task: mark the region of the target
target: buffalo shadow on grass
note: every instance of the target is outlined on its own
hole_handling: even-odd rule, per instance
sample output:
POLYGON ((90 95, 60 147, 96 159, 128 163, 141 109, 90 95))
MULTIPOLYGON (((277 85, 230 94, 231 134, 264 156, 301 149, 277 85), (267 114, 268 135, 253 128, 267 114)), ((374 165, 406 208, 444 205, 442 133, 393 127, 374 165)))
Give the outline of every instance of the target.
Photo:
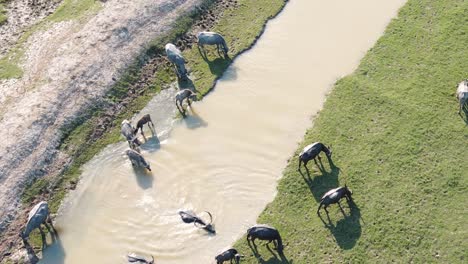
MULTIPOLYGON (((339 187, 339 183, 338 179, 340 172, 340 168, 335 165, 331 159, 328 159, 329 165, 330 170, 328 172, 321 160, 313 163, 318 169, 318 174, 311 173, 310 169, 306 169, 305 174, 302 167, 299 171, 303 179, 308 186, 312 194, 317 202, 319 202, 324 194, 331 189, 339 187)), ((312 167, 312 162, 309 162, 309 167, 312 167)))
POLYGON ((459 114, 462 119, 465 123, 467 126, 468 124, 468 103, 464 105, 461 112, 459 114))
MULTIPOLYGON (((210 72, 218 78, 222 76, 230 65, 231 65, 232 61, 230 58, 217 58, 212 61, 206 61, 210 69, 210 72)), ((232 72, 230 72, 230 78, 228 79, 234 80, 236 75, 232 72)))
POLYGON ((253 242, 251 244, 249 240, 247 244, 250 248, 252 252, 254 257, 257 259, 258 263, 265 264, 272 264, 276 263, 280 264, 293 264, 293 260, 288 260, 286 256, 284 254, 284 250, 281 254, 274 251, 269 247, 269 243, 264 243, 266 244, 265 246, 267 249, 272 255, 269 259, 265 260, 262 257, 259 253, 256 245, 255 244, 252 246, 253 242))
POLYGON ((179 90, 188 89, 192 90, 193 92, 198 93, 198 91, 195 86, 193 82, 190 78, 185 79, 187 80, 180 80, 179 78, 177 82, 179 90))
POLYGON ((345 250, 352 249, 355 245, 357 241, 360 237, 362 232, 361 227, 361 215, 359 207, 352 200, 348 203, 349 207, 349 214, 346 214, 345 210, 340 207, 344 217, 336 222, 336 224, 333 224, 328 214, 326 214, 328 219, 328 224, 324 221, 321 215, 319 216, 323 223, 324 223, 325 227, 329 229, 339 247, 345 250))

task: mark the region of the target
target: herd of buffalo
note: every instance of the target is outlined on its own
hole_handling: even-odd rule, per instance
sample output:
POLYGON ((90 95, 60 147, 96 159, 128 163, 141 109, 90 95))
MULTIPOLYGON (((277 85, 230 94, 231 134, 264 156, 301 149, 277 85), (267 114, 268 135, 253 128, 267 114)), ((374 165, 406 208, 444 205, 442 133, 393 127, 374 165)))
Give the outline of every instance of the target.
MULTIPOLYGON (((155 130, 154 125, 149 114, 142 117, 137 123, 135 129, 128 120, 123 120, 121 128, 121 132, 128 142, 130 149, 125 152, 133 166, 144 168, 151 171, 150 165, 140 153, 138 146, 142 144, 137 137, 139 129, 144 139, 146 139, 143 130, 143 126, 147 124, 153 135, 155 134, 155 130)), ((39 228, 43 242, 43 247, 45 244, 45 236, 41 227, 41 224, 45 225, 49 232, 56 234, 49 213, 48 205, 46 201, 42 201, 34 206, 30 212, 24 231, 20 235, 26 245, 27 239, 32 230, 39 228)), ((283 243, 279 231, 271 226, 258 224, 253 226, 247 230, 247 240, 250 246, 250 241, 256 250, 255 239, 268 241, 267 247, 272 242, 280 255, 283 255, 283 243)), ((217 49, 218 54, 227 57, 228 48, 224 39, 220 34, 213 32, 201 32, 197 35, 198 41, 198 47, 201 55, 206 59, 205 45, 215 45, 217 49)), ((316 142, 305 147, 299 155, 299 165, 298 170, 300 170, 302 165, 308 170, 307 163, 312 160, 321 159, 319 154, 323 151, 331 163, 332 149, 319 142, 316 142)), ((341 209, 340 200, 344 197, 349 203, 352 199, 352 192, 346 185, 343 187, 338 187, 330 190, 322 196, 317 212, 318 216, 322 207, 328 215, 327 207, 332 204, 338 203, 341 209)), ((168 60, 174 65, 177 77, 182 81, 188 78, 185 64, 186 62, 180 50, 174 45, 170 43, 165 46, 165 48, 168 60)), ((197 227, 207 231, 212 234, 216 233, 212 223, 212 213, 206 212, 210 219, 210 223, 207 223, 193 212, 189 211, 180 211, 179 214, 183 222, 188 223, 192 223, 197 227)), ((184 118, 186 114, 183 104, 185 100, 190 107, 191 101, 196 95, 191 89, 183 89, 178 92, 175 97, 175 101, 177 108, 184 118)), ((456 94, 459 104, 459 114, 465 109, 468 103, 468 79, 459 83, 456 94)), ((239 263, 242 256, 236 249, 230 248, 215 257, 216 263, 220 264, 226 261, 239 263)), ((154 263, 154 258, 147 260, 143 257, 132 255, 128 255, 128 262, 150 263, 154 263)))

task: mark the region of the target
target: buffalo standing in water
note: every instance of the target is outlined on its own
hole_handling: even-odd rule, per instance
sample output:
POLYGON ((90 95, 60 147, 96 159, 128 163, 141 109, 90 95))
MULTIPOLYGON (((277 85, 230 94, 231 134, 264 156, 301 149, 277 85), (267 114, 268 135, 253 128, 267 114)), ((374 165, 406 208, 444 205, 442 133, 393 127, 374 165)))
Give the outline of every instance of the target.
POLYGON ((211 213, 207 212, 205 212, 209 215, 210 219, 210 223, 206 223, 192 211, 179 211, 179 215, 181 216, 183 222, 188 223, 194 223, 195 226, 199 228, 203 229, 210 233, 215 234, 216 232, 212 224, 212 217, 211 213))
POLYGON ((460 83, 459 84, 457 90, 456 96, 459 101, 459 109, 458 113, 461 114, 461 112, 464 107, 468 102, 468 78, 460 83))
POLYGON ((121 126, 121 133, 126 139, 127 140, 130 147, 130 148, 135 149, 139 146, 141 145, 141 143, 137 138, 134 133, 134 129, 128 120, 123 120, 121 126))
POLYGON ((331 204, 338 203, 339 206, 341 210, 343 210, 339 201, 344 197, 346 198, 347 202, 353 201, 352 200, 352 192, 346 185, 343 187, 339 187, 331 190, 324 194, 321 199, 320 204, 318 208, 317 213, 320 217, 320 212, 319 212, 322 206, 324 206, 324 208, 328 216, 328 212, 327 207, 331 204))
POLYGON ((151 170, 149 163, 145 160, 141 154, 134 150, 127 150, 125 153, 129 158, 133 166, 146 168, 148 171, 152 171, 151 170))
POLYGON ((217 51, 219 56, 220 55, 221 57, 221 51, 226 59, 227 57, 228 59, 228 52, 229 50, 225 40, 224 40, 223 36, 215 32, 199 32, 197 35, 197 41, 198 47, 203 57, 206 58, 206 52, 204 48, 205 45, 216 45, 217 51))
POLYGON ((128 262, 133 263, 137 262, 139 263, 154 264, 154 258, 155 257, 151 256, 152 260, 151 261, 147 260, 144 258, 140 256, 132 255, 128 255, 127 258, 128 258, 128 262))
POLYGON ((230 261, 231 264, 233 259, 234 260, 236 264, 239 264, 240 262, 240 257, 241 259, 242 255, 240 255, 236 249, 231 248, 221 253, 215 257, 216 262, 217 264, 221 264, 225 262, 226 261, 230 261))
POLYGON ((50 216, 48 205, 47 201, 41 201, 33 207, 29 213, 28 221, 27 221, 25 229, 20 235, 25 243, 27 243, 27 239, 32 231, 37 228, 40 230, 42 240, 43 244, 43 249, 46 243, 45 239, 45 235, 42 230, 41 225, 42 223, 49 231, 48 221, 53 231, 54 229, 50 216))
POLYGON ((188 79, 187 78, 187 71, 185 67, 185 62, 186 62, 181 52, 174 44, 170 43, 167 43, 165 47, 166 54, 169 60, 175 67, 176 73, 178 78, 184 80, 188 79))
POLYGON ((146 123, 150 129, 154 137, 155 131, 154 125, 149 114, 147 114, 142 117, 142 118, 141 117, 137 123, 137 127, 134 130, 134 135, 136 135, 139 129, 140 130, 141 128, 141 133, 142 135, 145 139, 146 141, 146 138, 143 131, 143 127, 146 123))
POLYGON ((196 95, 192 90, 188 89, 184 89, 176 93, 175 100, 175 102, 178 109, 181 114, 185 117, 186 109, 185 110, 183 106, 183 102, 185 99, 190 107, 192 98, 196 98, 196 95))
POLYGON ((303 151, 299 154, 299 163, 298 170, 300 170, 301 164, 303 161, 304 165, 304 166, 307 170, 307 164, 310 160, 314 159, 315 162, 317 162, 316 159, 317 157, 321 162, 321 159, 319 155, 321 151, 325 152, 326 155, 330 162, 332 154, 332 152, 330 147, 327 148, 325 145, 319 142, 315 142, 315 143, 309 145, 305 147, 304 147, 303 151))
POLYGON ((255 239, 266 240, 268 241, 268 244, 272 242, 273 242, 279 254, 283 254, 283 245, 281 237, 278 230, 273 227, 266 225, 254 225, 254 226, 248 229, 247 232, 247 241, 250 245, 250 239, 255 248, 256 248, 255 241, 255 239))

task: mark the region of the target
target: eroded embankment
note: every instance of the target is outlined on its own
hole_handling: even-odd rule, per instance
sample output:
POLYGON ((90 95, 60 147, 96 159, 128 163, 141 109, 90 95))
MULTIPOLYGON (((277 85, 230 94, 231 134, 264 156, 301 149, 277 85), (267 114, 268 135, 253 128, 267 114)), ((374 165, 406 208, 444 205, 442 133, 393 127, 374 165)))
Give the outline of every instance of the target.
MULTIPOLYGON (((56 179, 48 177, 42 179, 32 186, 23 198, 30 205, 40 197, 52 199, 52 209, 56 210, 66 190, 76 185, 80 165, 89 159, 104 146, 118 140, 118 127, 121 119, 126 118, 134 111, 141 108, 156 92, 172 82, 170 68, 165 65, 159 68, 162 60, 160 53, 161 46, 158 39, 144 55, 139 57, 136 63, 125 72, 119 82, 114 86, 106 97, 107 99, 95 108, 99 110, 89 117, 89 111, 80 119, 91 117, 91 121, 80 125, 83 121, 78 120, 78 128, 73 131, 64 131, 68 138, 61 143, 63 152, 57 153, 71 155, 74 159, 74 163, 63 176, 56 179), (155 72, 158 78, 154 78, 155 72)), ((253 3, 240 1, 239 5, 234 1, 218 1, 218 5, 210 8, 194 26, 192 30, 202 30, 210 27, 217 22, 221 13, 225 10, 229 10, 222 25, 217 26, 218 32, 233 26, 240 27, 232 23, 240 18, 244 19, 256 16, 257 20, 252 20, 241 30, 235 30, 231 33, 227 32, 227 38, 232 44, 232 54, 235 55, 251 46, 261 31, 266 20, 279 12, 284 3, 283 1, 261 1, 253 3), (267 4, 268 8, 262 10, 261 6, 267 4)), ((195 60, 192 70, 197 77, 194 82, 202 95, 208 92, 212 86, 214 81, 224 70, 230 64, 230 60, 217 61, 208 67, 194 58, 195 51, 188 50, 187 58, 195 60)), ((181 35, 197 16, 196 12, 188 19, 181 19, 176 21, 176 30, 164 38, 165 42, 180 36, 179 46, 190 47, 194 40, 192 31, 186 37, 181 35)), ((17 222, 17 227, 8 233, 8 237, 16 237, 17 231, 22 221, 17 222)), ((71 160, 66 155, 65 159, 54 159, 59 161, 57 171, 62 170, 60 162, 67 163, 71 160)))

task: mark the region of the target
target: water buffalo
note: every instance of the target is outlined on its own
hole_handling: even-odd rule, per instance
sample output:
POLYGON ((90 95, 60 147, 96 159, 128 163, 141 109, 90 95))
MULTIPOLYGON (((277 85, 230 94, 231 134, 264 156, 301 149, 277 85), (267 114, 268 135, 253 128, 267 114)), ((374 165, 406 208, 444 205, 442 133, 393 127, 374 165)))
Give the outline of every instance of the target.
POLYGON ((121 133, 126 139, 127 140, 130 147, 130 148, 135 149, 139 146, 141 145, 141 143, 137 138, 134 133, 134 129, 128 120, 123 120, 121 124, 121 133))
POLYGON ((464 107, 468 102, 468 78, 460 83, 459 84, 457 89, 456 96, 459 101, 459 109, 458 113, 461 114, 461 112, 464 107))
POLYGON ((339 187, 331 190, 324 194, 321 199, 320 204, 318 208, 317 213, 320 217, 320 212, 319 212, 322 206, 324 206, 324 208, 328 216, 328 212, 327 207, 331 204, 338 203, 338 204, 342 210, 341 205, 339 201, 341 200, 344 196, 349 203, 352 199, 352 192, 346 185, 343 187, 339 187))
POLYGON ((215 32, 199 32, 197 35, 197 41, 198 47, 202 55, 206 58, 206 52, 204 48, 205 45, 216 45, 218 55, 221 55, 221 50, 223 53, 225 58, 229 57, 228 56, 228 47, 225 40, 224 40, 223 36, 215 32))
POLYGON ((141 154, 134 150, 130 149, 131 150, 126 150, 126 154, 129 158, 133 166, 146 168, 149 171, 151 171, 150 165, 148 163, 143 157, 141 154))
POLYGON ((266 225, 254 225, 254 226, 248 229, 247 232, 247 242, 250 243, 250 239, 251 240, 254 246, 255 247, 256 247, 255 243, 255 239, 266 240, 268 240, 268 244, 272 242, 273 242, 275 246, 278 253, 282 254, 283 250, 283 246, 281 237, 278 230, 273 227, 266 225))
POLYGON ((141 117, 137 123, 137 127, 134 130, 134 135, 136 135, 139 129, 140 130, 141 128, 141 133, 144 138, 145 138, 145 136, 143 131, 143 127, 146 123, 150 129, 153 135, 155 134, 155 130, 154 125, 149 114, 145 114, 142 118, 141 117))
POLYGON ((176 94, 175 98, 175 102, 178 109, 181 114, 185 117, 186 109, 185 110, 183 106, 183 102, 185 99, 190 107, 192 98, 196 98, 196 95, 192 90, 188 89, 183 89, 176 94))
POLYGON ((154 264, 154 258, 155 257, 151 256, 152 260, 151 261, 147 260, 144 258, 140 256, 134 255, 128 255, 127 258, 129 263, 133 263, 137 262, 139 263, 154 264))
POLYGON ((40 230, 43 246, 44 247, 46 243, 45 239, 45 235, 42 230, 41 225, 42 224, 49 230, 48 222, 54 231, 54 229, 50 216, 48 205, 47 201, 41 201, 33 207, 29 213, 28 220, 26 226, 24 230, 20 235, 23 240, 23 242, 27 243, 27 239, 32 231, 37 228, 40 230))
POLYGON ((326 155, 329 160, 331 160, 332 152, 330 147, 327 148, 325 145, 319 142, 315 142, 315 143, 309 145, 305 147, 304 147, 303 151, 299 154, 299 163, 298 170, 300 170, 302 161, 304 164, 304 166, 307 170, 307 164, 310 160, 314 159, 315 163, 317 157, 320 161, 321 159, 319 154, 323 151, 326 155))
POLYGON ((225 262, 226 261, 230 261, 231 264, 232 262, 232 260, 234 260, 236 264, 239 264, 240 262, 240 257, 241 259, 242 255, 240 255, 236 249, 232 248, 231 248, 217 255, 215 258, 217 264, 221 264, 225 262))
POLYGON ((174 44, 168 43, 165 47, 166 54, 169 60, 172 64, 174 64, 177 76, 179 78, 183 80, 187 79, 187 71, 185 67, 185 62, 186 62, 181 52, 174 44))
POLYGON ((206 211, 210 218, 210 223, 206 223, 192 211, 180 211, 178 212, 181 217, 183 222, 188 223, 194 223, 195 226, 199 228, 203 229, 210 233, 215 234, 216 232, 212 224, 212 214, 206 211))

